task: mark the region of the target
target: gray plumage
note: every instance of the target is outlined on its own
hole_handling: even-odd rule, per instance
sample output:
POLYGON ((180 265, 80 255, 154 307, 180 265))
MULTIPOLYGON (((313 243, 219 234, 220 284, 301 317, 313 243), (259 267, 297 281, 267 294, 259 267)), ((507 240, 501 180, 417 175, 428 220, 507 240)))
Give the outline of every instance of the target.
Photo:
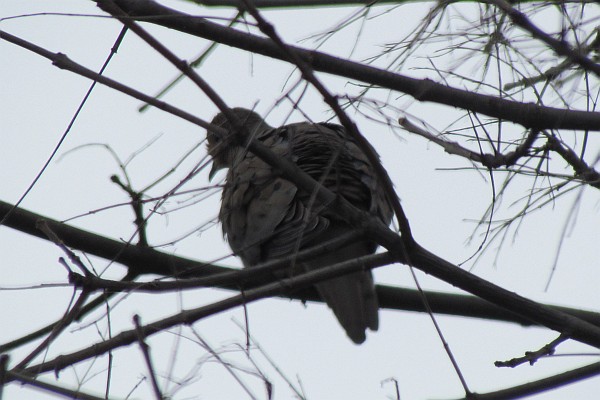
MULTIPOLYGON (((273 168, 245 149, 209 131, 208 136, 208 153, 214 158, 210 178, 219 169, 228 168, 219 217, 225 235, 234 253, 242 259, 246 268, 271 259, 290 255, 297 251, 325 242, 351 230, 351 226, 314 200, 310 194, 298 189, 294 184, 280 176, 273 168)), ((317 181, 358 208, 368 211, 386 224, 391 222, 392 210, 366 156, 341 126, 328 123, 296 123, 276 128, 270 127, 257 113, 241 108, 231 109, 251 136, 282 157, 292 161, 317 181)), ((332 310, 350 338, 357 344, 365 341, 365 328, 378 329, 378 304, 371 271, 355 273, 317 284, 317 291, 332 310)), ((362 241, 298 264, 303 270, 312 270, 373 253, 377 245, 367 241, 362 241)), ((231 131, 231 126, 224 114, 220 112, 211 123, 231 131)))

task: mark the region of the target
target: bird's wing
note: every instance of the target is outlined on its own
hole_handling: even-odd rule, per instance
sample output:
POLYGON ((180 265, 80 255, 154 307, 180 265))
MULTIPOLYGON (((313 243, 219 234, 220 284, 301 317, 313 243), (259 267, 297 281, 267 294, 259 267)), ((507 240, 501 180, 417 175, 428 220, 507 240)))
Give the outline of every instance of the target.
POLYGON ((275 175, 273 169, 267 164, 249 153, 239 164, 229 170, 226 184, 223 191, 220 217, 223 227, 223 231, 234 253, 240 256, 246 266, 254 265, 264 260, 263 245, 271 238, 293 203, 297 190, 293 184, 275 175))
MULTIPOLYGON (((327 228, 328 220, 309 212, 298 196, 298 189, 293 183, 281 177, 275 169, 251 153, 246 152, 238 163, 229 169, 222 197, 220 216, 224 232, 234 253, 241 257, 246 267, 277 257, 286 256, 303 247, 327 228)), ((278 155, 288 158, 292 157, 289 142, 284 131, 274 130, 267 135, 262 135, 261 141, 278 155)))
MULTIPOLYGON (((340 193, 352 204, 376 216, 388 226, 393 216, 393 211, 382 184, 378 180, 376 173, 364 151, 358 145, 346 132, 345 128, 339 125, 330 123, 322 123, 317 125, 327 128, 330 133, 326 136, 333 137, 333 133, 345 143, 344 172, 345 178, 342 182, 345 184, 340 188, 340 193)), ((374 153, 378 157, 377 162, 380 162, 378 154, 372 146, 367 142, 368 150, 374 153)))
MULTIPOLYGON (((343 127, 333 124, 311 124, 301 123, 288 126, 294 160, 298 166, 323 185, 355 206, 378 217, 387 225, 392 217, 391 207, 367 157, 357 144, 349 137, 343 127)), ((317 290, 332 310, 350 338, 356 343, 362 343, 365 339, 365 330, 369 328, 375 331, 378 327, 378 304, 371 272, 361 271, 317 284, 317 290)), ((367 241, 350 244, 334 251, 302 263, 305 270, 315 270, 373 253, 376 245, 367 241)), ((320 231, 312 243, 325 242, 353 229, 349 224, 327 209, 317 210, 319 217, 328 221, 327 229, 320 231)), ((299 192, 297 197, 301 203, 310 207, 311 195, 299 192)))

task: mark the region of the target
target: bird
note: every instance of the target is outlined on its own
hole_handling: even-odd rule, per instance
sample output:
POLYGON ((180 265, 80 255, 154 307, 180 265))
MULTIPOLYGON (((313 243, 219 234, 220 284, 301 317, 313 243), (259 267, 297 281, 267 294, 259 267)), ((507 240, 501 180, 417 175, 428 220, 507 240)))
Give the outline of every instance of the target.
MULTIPOLYGON (((224 236, 235 255, 240 257, 245 267, 251 267, 269 260, 292 255, 296 252, 325 242, 353 230, 352 226, 327 207, 315 200, 313 195, 304 191, 288 180, 275 168, 265 162, 244 147, 231 140, 237 131, 225 112, 220 112, 212 120, 211 124, 220 127, 226 136, 207 129, 207 151, 213 160, 209 180, 221 169, 228 169, 223 187, 219 217, 224 236)), ((261 143, 279 156, 291 161, 315 180, 356 207, 369 213, 389 226, 393 215, 392 206, 376 175, 375 170, 363 150, 342 126, 332 123, 298 122, 275 128, 271 126, 256 112, 243 108, 228 109, 242 125, 244 134, 261 143)), ((365 341, 367 328, 376 332, 379 324, 377 297, 371 270, 353 273, 315 284, 317 292, 333 312, 351 340, 358 345, 365 341)), ((311 271, 344 261, 374 253, 377 246, 373 241, 362 239, 327 253, 298 263, 301 271, 311 271)))

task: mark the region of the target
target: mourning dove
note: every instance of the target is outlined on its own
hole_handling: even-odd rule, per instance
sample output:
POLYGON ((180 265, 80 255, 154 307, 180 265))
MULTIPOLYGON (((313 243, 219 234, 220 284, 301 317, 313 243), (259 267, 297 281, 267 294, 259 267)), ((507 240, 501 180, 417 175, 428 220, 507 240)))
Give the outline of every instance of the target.
MULTIPOLYGON (((209 153, 213 160, 210 180, 219 169, 228 168, 219 217, 226 238, 234 254, 240 257, 245 267, 251 267, 271 259, 292 255, 298 251, 327 241, 352 230, 351 226, 326 207, 322 206, 312 195, 299 189, 269 165, 243 147, 238 146, 209 130, 207 137, 209 153)), ((341 126, 329 123, 296 123, 276 128, 271 127, 254 111, 235 107, 232 111, 245 128, 245 133, 266 146, 276 154, 294 162, 298 167, 335 194, 344 198, 358 208, 367 211, 389 226, 392 216, 391 206, 377 181, 374 171, 366 156, 341 126)), ((357 344, 364 342, 366 328, 378 330, 378 304, 371 271, 361 271, 323 282, 315 285, 319 294, 332 310, 350 338, 357 344)), ((308 271, 374 253, 376 245, 368 240, 346 245, 339 249, 297 264, 303 270, 308 271)), ((219 114, 210 122, 232 133, 232 126, 223 112, 219 114)))

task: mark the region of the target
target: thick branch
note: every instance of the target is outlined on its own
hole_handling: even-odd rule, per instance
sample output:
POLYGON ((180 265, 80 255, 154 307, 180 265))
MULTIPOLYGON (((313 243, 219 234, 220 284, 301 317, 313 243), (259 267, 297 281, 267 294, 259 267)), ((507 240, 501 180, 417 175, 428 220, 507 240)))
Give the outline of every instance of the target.
POLYGON ((503 400, 520 399, 527 396, 539 394, 542 392, 550 390, 596 376, 600 374, 600 363, 595 363, 579 368, 575 369, 559 374, 524 384, 501 390, 482 394, 474 393, 471 397, 460 399, 463 400, 503 400))
POLYGON ((190 310, 184 310, 172 316, 162 319, 139 328, 123 332, 113 337, 69 354, 59 356, 54 359, 30 367, 24 370, 29 373, 41 373, 51 371, 58 371, 82 361, 105 353, 114 349, 134 343, 137 339, 141 331, 146 337, 181 324, 191 325, 199 320, 218 313, 268 297, 279 295, 287 292, 292 288, 296 289, 310 286, 316 283, 342 275, 360 270, 369 258, 382 258, 386 254, 379 254, 362 257, 336 264, 330 267, 309 272, 290 278, 282 279, 211 304, 190 310))
MULTIPOLYGON (((66 245, 96 256, 121 263, 140 274, 157 274, 165 276, 194 277, 209 277, 205 282, 189 280, 184 280, 178 286, 167 282, 161 283, 134 283, 139 291, 166 290, 182 290, 188 287, 196 287, 207 285, 238 291, 240 287, 263 284, 268 281, 269 276, 256 277, 251 281, 249 270, 237 271, 224 267, 192 260, 167 254, 148 248, 141 248, 94 234, 25 210, 17 208, 6 222, 6 226, 48 241, 46 236, 36 228, 37 221, 44 220, 66 245), (222 279, 219 283, 216 278, 224 274, 240 274, 237 279, 222 279)), ((438 313, 514 322, 524 325, 538 325, 534 322, 476 297, 434 292, 424 292, 433 311, 438 313)), ((376 285, 381 308, 425 312, 420 294, 416 290, 380 285, 376 285)), ((546 306, 553 309, 573 315, 600 326, 600 315, 596 313, 556 306, 546 306)), ((321 301, 313 289, 294 293, 291 297, 302 300, 321 301)), ((0 201, 0 219, 11 209, 13 205, 0 201)), ((137 290, 124 283, 113 283, 112 290, 137 290)), ((0 351, 8 351, 11 347, 1 346, 0 351)))
MULTIPOLYGON (((36 222, 43 219, 67 246, 103 258, 116 261, 141 274, 156 274, 164 276, 193 277, 206 277, 204 282, 185 279, 177 286, 167 282, 131 283, 137 287, 135 289, 125 282, 113 284, 112 290, 138 290, 142 291, 183 290, 189 287, 211 286, 238 291, 240 287, 268 283, 269 275, 249 280, 254 271, 246 270, 241 271, 175 256, 148 248, 141 248, 85 231, 32 212, 17 208, 6 222, 7 226, 33 236, 48 240, 42 232, 36 229, 36 222), (229 278, 218 282, 217 277, 229 274, 229 278), (228 279, 237 274, 238 279, 228 279)), ((524 325, 537 325, 533 322, 476 297, 435 292, 424 292, 434 312, 455 315, 514 322, 524 325)), ((414 290, 381 285, 376 285, 381 308, 425 312, 419 292, 414 290)), ((574 315, 600 326, 600 314, 580 310, 554 306, 547 306, 574 315)), ((320 301, 313 289, 297 293, 293 298, 315 301, 320 301)), ((0 219, 14 206, 0 200, 0 219)), ((8 350, 0 347, 1 352, 8 350)), ((330 250, 326 246, 323 251, 330 250)))
MULTIPOLYGON (((315 70, 340 76, 406 93, 421 101, 429 101, 460 108, 501 119, 514 122, 530 128, 545 129, 584 129, 592 131, 600 131, 600 113, 577 111, 541 106, 530 103, 522 103, 458 89, 437 83, 427 79, 416 79, 359 63, 339 58, 323 53, 292 46, 293 51, 315 70)), ((193 16, 173 10, 149 0, 116 0, 116 4, 134 18, 163 26, 220 43, 284 61, 288 60, 287 55, 274 43, 270 40, 213 23, 203 18, 193 16)))

